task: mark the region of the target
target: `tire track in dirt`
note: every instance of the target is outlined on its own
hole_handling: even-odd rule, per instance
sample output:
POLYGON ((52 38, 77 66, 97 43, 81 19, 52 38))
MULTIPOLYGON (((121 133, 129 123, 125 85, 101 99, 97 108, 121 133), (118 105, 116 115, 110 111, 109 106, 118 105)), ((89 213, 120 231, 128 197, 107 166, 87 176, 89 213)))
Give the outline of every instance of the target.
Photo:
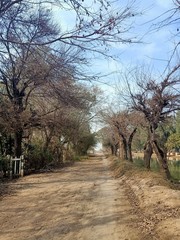
POLYGON ((156 231, 155 230, 155 229, 157 222, 154 217, 148 215, 141 209, 139 200, 129 184, 124 180, 122 180, 125 190, 126 194, 128 197, 128 199, 132 207, 132 212, 138 216, 138 220, 139 220, 136 224, 139 229, 141 230, 145 237, 144 239, 148 240, 159 240, 160 238, 160 237, 156 231))
MULTIPOLYGON (((142 202, 145 197, 144 192, 138 182, 134 179, 134 186, 138 187, 138 196, 137 196, 132 187, 124 178, 121 180, 124 186, 125 191, 129 201, 132 207, 132 213, 133 213, 137 215, 139 220, 136 224, 138 229, 142 232, 146 240, 156 240, 163 239, 165 238, 161 236, 161 231, 160 233, 157 229, 157 225, 161 225, 161 223, 165 220, 175 218, 173 219, 179 218, 180 214, 180 210, 178 207, 172 208, 160 205, 160 202, 153 208, 151 213, 149 213, 148 209, 146 209, 142 208, 142 202), (141 197, 141 202, 140 200, 141 197)), ((174 239, 179 239, 178 236, 178 232, 176 235, 174 232, 174 239)), ((168 236, 167 237, 167 239, 171 239, 168 236)))

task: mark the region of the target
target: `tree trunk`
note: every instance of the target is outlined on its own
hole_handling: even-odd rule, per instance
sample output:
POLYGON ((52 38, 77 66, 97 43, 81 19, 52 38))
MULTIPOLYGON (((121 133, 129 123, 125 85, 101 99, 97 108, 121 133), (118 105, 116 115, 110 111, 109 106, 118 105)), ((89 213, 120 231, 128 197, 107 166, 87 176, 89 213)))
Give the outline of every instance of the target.
POLYGON ((150 162, 153 151, 152 146, 150 141, 148 140, 145 145, 144 148, 144 164, 145 166, 149 171, 150 167, 150 162))
POLYGON ((120 147, 121 151, 120 149, 121 154, 120 155, 122 160, 128 160, 127 150, 128 146, 127 148, 127 143, 125 138, 123 138, 121 142, 121 149, 120 147))
POLYGON ((16 133, 15 131, 14 138, 14 142, 15 152, 15 156, 19 158, 22 154, 22 145, 23 131, 21 128, 20 131, 19 129, 16 133))
POLYGON ((120 159, 124 160, 128 160, 128 157, 127 150, 128 152, 127 147, 128 149, 126 139, 125 138, 120 141, 119 152, 120 159))
POLYGON ((160 169, 164 176, 168 179, 172 178, 171 177, 171 175, 168 167, 167 158, 167 154, 166 150, 161 149, 158 145, 157 143, 158 142, 154 140, 152 143, 153 149, 156 154, 158 160, 160 165, 160 169))
POLYGON ((62 158, 64 158, 63 153, 63 149, 59 147, 57 147, 56 150, 56 155, 55 153, 56 159, 56 161, 57 165, 62 167, 64 164, 64 160, 66 160, 62 158))
POLYGON ((111 150, 111 155, 114 155, 114 150, 113 145, 110 146, 111 150))
POLYGON ((111 150, 111 154, 115 156, 117 156, 117 152, 119 144, 113 134, 112 137, 112 142, 110 144, 111 150))
POLYGON ((120 144, 119 145, 120 150, 119 150, 120 152, 119 153, 120 159, 125 160, 129 159, 128 158, 127 154, 127 150, 128 146, 127 148, 127 143, 126 139, 124 135, 121 131, 119 126, 117 124, 116 126, 118 130, 119 140, 120 144))
POLYGON ((132 154, 132 150, 131 143, 128 143, 127 148, 127 157, 129 161, 133 162, 132 154))
POLYGON ((117 156, 119 146, 119 142, 115 144, 115 156, 117 156))
POLYGON ((129 161, 133 162, 132 153, 132 141, 137 129, 138 128, 135 128, 130 135, 127 143, 127 157, 129 161))
POLYGON ((45 142, 43 147, 43 151, 46 151, 48 148, 52 138, 54 131, 54 129, 50 128, 46 129, 46 127, 44 128, 45 138, 45 142))
POLYGON ((157 129, 157 124, 152 124, 150 127, 150 133, 149 131, 150 135, 151 143, 153 150, 155 153, 160 166, 160 170, 164 176, 168 179, 172 178, 171 177, 170 172, 168 167, 167 158, 167 151, 159 146, 156 139, 155 132, 156 127, 157 129))
POLYGON ((14 145, 15 153, 14 151, 15 156, 19 158, 22 154, 22 146, 23 130, 21 118, 21 114, 22 114, 24 110, 23 107, 22 95, 19 95, 19 90, 17 88, 17 84, 16 80, 18 79, 14 79, 13 83, 14 101, 14 106, 15 114, 16 124, 14 132, 14 145))
POLYGON ((123 141, 119 141, 119 158, 122 159, 123 159, 124 154, 124 150, 122 142, 123 141))
POLYGON ((117 156, 117 150, 115 145, 113 143, 111 146, 111 151, 112 155, 117 156))

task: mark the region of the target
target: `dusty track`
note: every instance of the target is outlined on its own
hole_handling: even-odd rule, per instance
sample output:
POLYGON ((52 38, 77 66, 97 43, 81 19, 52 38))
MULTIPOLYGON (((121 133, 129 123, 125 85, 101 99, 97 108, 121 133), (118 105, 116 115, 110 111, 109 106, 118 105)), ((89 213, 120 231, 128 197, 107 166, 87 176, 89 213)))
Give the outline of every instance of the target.
POLYGON ((136 226, 139 221, 139 213, 134 212, 136 201, 132 202, 133 195, 125 182, 118 179, 113 178, 109 169, 107 159, 100 157, 96 157, 83 162, 76 163, 75 165, 52 173, 41 174, 29 176, 24 178, 19 181, 12 183, 11 187, 15 190, 13 195, 4 197, 0 203, 0 240, 72 240, 130 240, 157 239, 161 239, 154 230, 149 236, 136 226))

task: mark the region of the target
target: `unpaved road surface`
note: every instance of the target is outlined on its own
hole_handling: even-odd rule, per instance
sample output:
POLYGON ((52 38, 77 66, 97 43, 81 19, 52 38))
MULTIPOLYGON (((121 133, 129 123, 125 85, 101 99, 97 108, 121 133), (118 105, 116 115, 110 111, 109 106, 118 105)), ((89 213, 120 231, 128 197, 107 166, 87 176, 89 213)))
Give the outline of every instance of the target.
POLYGON ((53 172, 28 176, 12 183, 11 186, 14 190, 12 194, 1 199, 0 204, 0 240, 93 240, 132 240, 161 239, 156 232, 152 232, 151 235, 147 235, 137 227, 139 216, 134 210, 135 206, 129 200, 127 187, 123 181, 113 178, 108 166, 108 160, 101 156, 95 158, 91 158, 86 161, 76 163, 72 166, 53 172))

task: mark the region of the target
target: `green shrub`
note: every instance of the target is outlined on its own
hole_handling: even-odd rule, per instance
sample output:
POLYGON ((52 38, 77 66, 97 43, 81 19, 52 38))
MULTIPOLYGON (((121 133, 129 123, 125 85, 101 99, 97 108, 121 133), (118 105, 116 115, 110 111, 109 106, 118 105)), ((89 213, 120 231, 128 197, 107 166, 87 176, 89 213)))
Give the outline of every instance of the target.
POLYGON ((31 145, 30 149, 28 151, 26 158, 27 159, 26 164, 26 169, 33 169, 38 170, 47 167, 49 163, 53 161, 53 156, 51 152, 47 149, 45 152, 40 145, 31 145))
POLYGON ((9 159, 5 156, 0 155, 0 171, 3 172, 3 175, 6 176, 6 172, 9 171, 9 159))

